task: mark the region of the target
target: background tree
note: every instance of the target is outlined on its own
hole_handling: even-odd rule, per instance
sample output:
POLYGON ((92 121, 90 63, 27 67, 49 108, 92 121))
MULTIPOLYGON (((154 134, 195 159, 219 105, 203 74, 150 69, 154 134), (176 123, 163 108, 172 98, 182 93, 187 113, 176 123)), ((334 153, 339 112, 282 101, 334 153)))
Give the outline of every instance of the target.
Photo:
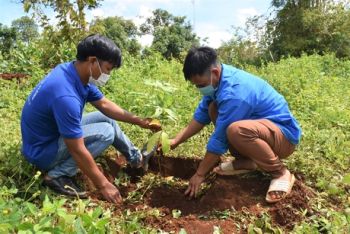
POLYGON ((122 19, 124 18, 116 16, 114 17, 108 17, 104 19, 100 19, 94 20, 91 24, 90 28, 90 32, 95 33, 99 33, 106 36, 114 41, 122 50, 122 51, 126 51, 132 55, 136 55, 140 53, 141 46, 138 42, 136 38, 138 34, 138 30, 136 25, 130 20, 122 19))
POLYGON ((180 59, 182 53, 186 51, 193 46, 199 44, 199 39, 193 31, 192 27, 189 22, 186 22, 186 17, 174 16, 165 10, 159 9, 153 10, 153 16, 147 18, 145 23, 140 26, 140 30, 143 35, 150 34, 154 37, 153 38, 151 49, 158 51, 167 59, 174 58, 180 59))
POLYGON ((17 33, 17 39, 21 40, 24 42, 28 43, 39 36, 38 30, 38 26, 35 22, 34 20, 27 16, 24 16, 20 18, 13 21, 12 22, 12 28, 14 28, 17 33))
POLYGON ((88 34, 87 23, 85 17, 85 10, 98 7, 101 0, 24 0, 20 0, 23 4, 25 12, 32 12, 34 17, 38 20, 39 24, 43 29, 42 37, 40 38, 42 47, 42 63, 44 67, 53 67, 67 59, 73 59, 75 54, 75 45, 84 37, 88 34), (58 21, 56 25, 52 25, 49 19, 49 16, 45 14, 44 8, 50 8, 56 13, 55 17, 58 21))
POLYGON ((270 42, 269 49, 273 54, 277 58, 288 55, 295 56, 299 56, 304 52, 308 54, 316 53, 323 54, 326 52, 333 52, 340 57, 350 57, 350 20, 349 1, 313 0, 274 0, 271 5, 277 10, 276 17, 266 23, 267 28, 266 38, 270 42))
POLYGON ((217 50, 220 58, 222 62, 234 65, 238 67, 243 67, 248 64, 258 66, 265 60, 267 46, 265 40, 264 42, 265 26, 266 20, 264 16, 254 16, 247 20, 244 27, 233 27, 233 34, 232 38, 228 41, 223 43, 217 50))
POLYGON ((10 50, 14 45, 16 40, 16 31, 14 28, 8 27, 7 26, 0 23, 0 51, 2 55, 6 57, 8 54, 10 50))

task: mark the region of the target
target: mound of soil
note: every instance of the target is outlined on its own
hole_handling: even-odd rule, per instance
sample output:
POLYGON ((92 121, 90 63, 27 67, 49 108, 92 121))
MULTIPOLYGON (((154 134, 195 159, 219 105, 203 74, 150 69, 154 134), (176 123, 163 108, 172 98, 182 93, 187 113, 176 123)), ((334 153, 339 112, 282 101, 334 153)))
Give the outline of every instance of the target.
MULTIPOLYGON (((268 212, 271 216, 274 223, 289 229, 302 219, 301 211, 305 210, 311 210, 308 204, 309 198, 314 196, 312 190, 303 184, 302 180, 297 180, 290 195, 285 199, 275 204, 269 204, 265 201, 265 197, 270 181, 269 177, 260 172, 253 172, 248 174, 239 176, 216 176, 208 182, 209 186, 199 197, 191 200, 184 196, 185 187, 177 187, 164 184, 158 187, 155 187, 146 192, 143 200, 138 204, 125 204, 121 207, 134 209, 139 205, 157 208, 165 214, 163 218, 148 217, 144 219, 145 224, 167 231, 179 231, 182 227, 189 233, 212 233, 215 226, 220 227, 220 232, 227 233, 238 232, 235 222, 230 219, 222 220, 215 218, 203 220, 200 217, 207 217, 216 212, 227 210, 243 211, 258 217, 263 212, 268 212), (181 210, 181 218, 175 218, 171 215, 173 210, 181 210)), ((166 157, 154 157, 150 162, 150 171, 154 173, 159 173, 163 176, 172 176, 187 180, 194 174, 201 160, 193 159, 166 157)), ((114 160, 107 160, 109 171, 104 170, 105 174, 112 182, 120 170, 124 170, 128 174, 136 181, 145 173, 141 170, 136 170, 125 167, 126 161, 121 156, 114 160)), ((125 197, 137 187, 132 183, 127 186, 119 188, 123 197, 125 197)))

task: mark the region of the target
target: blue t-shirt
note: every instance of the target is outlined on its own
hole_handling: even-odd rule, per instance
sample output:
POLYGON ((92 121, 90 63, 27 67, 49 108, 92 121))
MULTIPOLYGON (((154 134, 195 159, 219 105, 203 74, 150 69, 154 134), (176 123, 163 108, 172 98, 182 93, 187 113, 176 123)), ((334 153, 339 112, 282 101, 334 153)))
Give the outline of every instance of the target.
POLYGON ((220 83, 213 97, 208 96, 204 96, 198 106, 194 114, 194 119, 200 123, 205 124, 210 124, 210 119, 208 113, 208 106, 214 99, 218 107, 218 116, 215 130, 211 136, 207 145, 207 151, 216 154, 224 154, 228 149, 228 140, 226 134, 227 127, 233 122, 241 120, 268 119, 277 125, 281 130, 284 135, 291 143, 296 145, 300 142, 301 134, 301 129, 298 123, 291 113, 287 103, 283 96, 278 93, 275 89, 262 79, 251 74, 228 65, 223 64, 222 69, 220 83))
POLYGON ((97 87, 91 84, 83 85, 73 62, 58 65, 37 85, 27 99, 23 108, 21 117, 22 147, 22 153, 29 162, 44 170, 54 161, 58 148, 58 140, 60 136, 67 138, 79 138, 83 136, 81 121, 84 107, 86 102, 91 102, 100 100, 103 96, 97 87))

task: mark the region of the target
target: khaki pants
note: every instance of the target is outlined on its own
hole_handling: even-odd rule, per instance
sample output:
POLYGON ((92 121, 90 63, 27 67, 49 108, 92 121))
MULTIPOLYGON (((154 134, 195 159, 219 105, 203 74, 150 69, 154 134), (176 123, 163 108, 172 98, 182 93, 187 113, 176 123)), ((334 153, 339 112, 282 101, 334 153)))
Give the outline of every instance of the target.
MULTIPOLYGON (((244 120, 235 122, 230 125, 229 126, 226 131, 230 147, 231 154, 236 157, 236 160, 251 160, 255 162, 259 168, 269 173, 274 177, 278 177, 282 175, 286 168, 285 167, 281 160, 291 155, 295 149, 295 145, 289 142, 278 127, 272 122, 266 119, 260 119, 258 120, 244 120)), ((209 114, 214 124, 216 122, 217 114, 217 109, 216 104, 211 103, 209 107, 209 114)))

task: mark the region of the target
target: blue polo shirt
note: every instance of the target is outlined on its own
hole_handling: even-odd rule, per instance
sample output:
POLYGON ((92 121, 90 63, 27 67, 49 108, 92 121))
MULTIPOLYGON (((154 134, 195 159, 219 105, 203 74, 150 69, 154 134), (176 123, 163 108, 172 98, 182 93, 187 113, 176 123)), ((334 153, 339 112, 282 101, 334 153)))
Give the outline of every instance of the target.
POLYGON ((79 138, 83 136, 81 121, 85 103, 100 100, 103 96, 97 87, 91 84, 83 85, 73 62, 58 65, 37 85, 27 99, 22 111, 21 121, 22 143, 22 153, 29 162, 44 170, 54 161, 58 148, 58 140, 60 136, 67 138, 79 138))
POLYGON ((220 81, 219 85, 213 97, 208 96, 204 96, 198 106, 194 114, 194 119, 199 122, 206 125, 210 123, 210 119, 208 113, 208 105, 215 100, 218 107, 218 116, 215 130, 211 136, 207 145, 207 151, 216 154, 224 154, 228 149, 228 140, 226 134, 226 130, 229 125, 235 121, 244 120, 267 119, 276 124, 281 130, 284 135, 291 143, 296 145, 300 142, 301 134, 301 129, 298 123, 290 111, 287 103, 284 97, 265 81, 260 78, 231 66, 223 64, 220 81))

